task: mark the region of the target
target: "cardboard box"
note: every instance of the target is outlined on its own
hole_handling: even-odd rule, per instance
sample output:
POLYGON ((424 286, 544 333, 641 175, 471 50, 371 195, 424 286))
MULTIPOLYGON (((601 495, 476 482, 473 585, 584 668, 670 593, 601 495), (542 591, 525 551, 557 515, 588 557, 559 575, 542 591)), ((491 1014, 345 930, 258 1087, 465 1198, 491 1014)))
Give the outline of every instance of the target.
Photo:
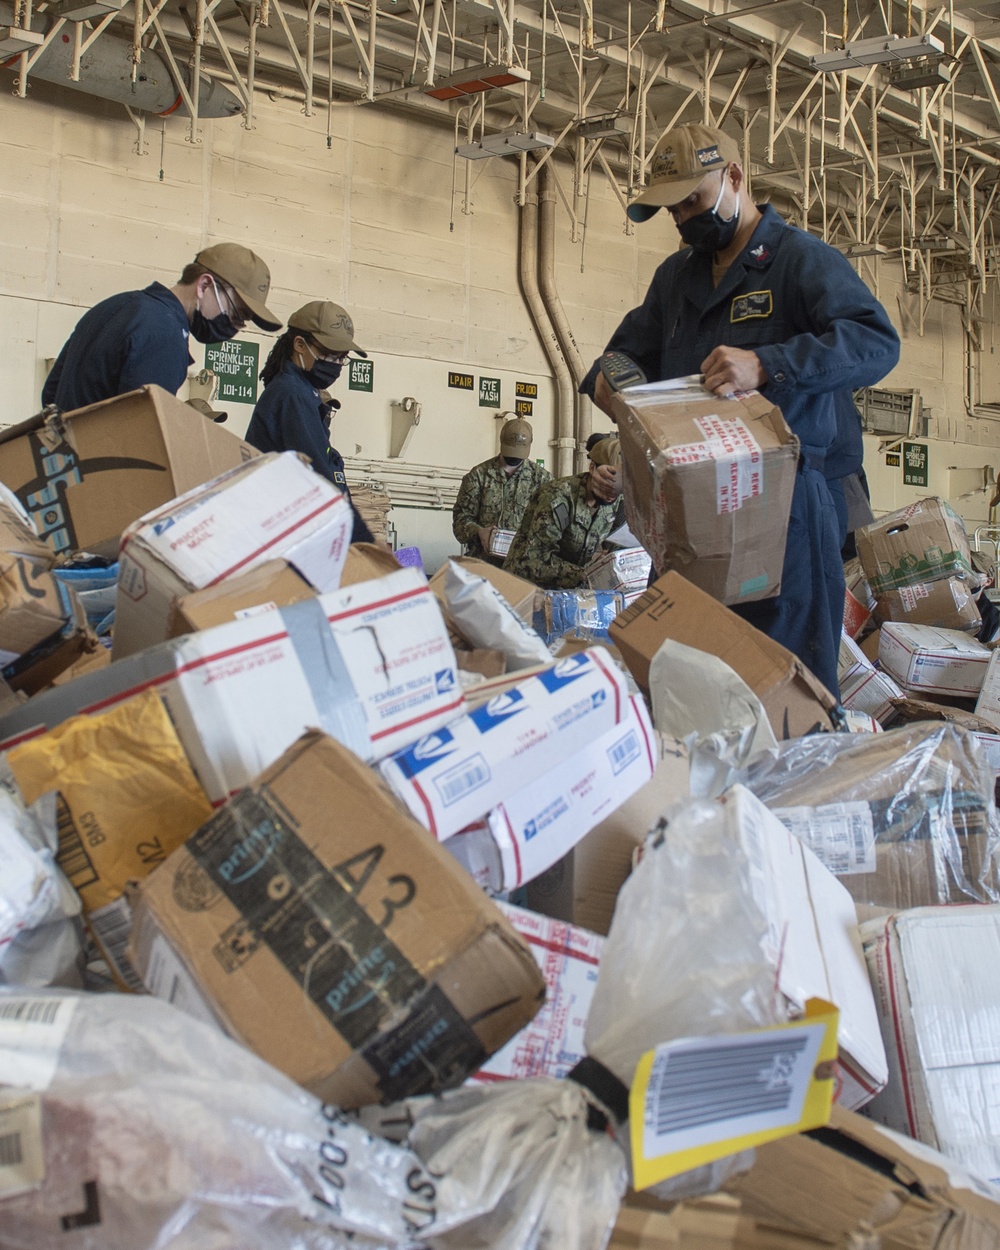
POLYGON ((114 558, 122 532, 137 518, 207 480, 260 454, 255 449, 157 386, 150 386, 58 417, 41 414, 0 432, 0 479, 12 489, 35 522, 39 533, 57 555, 83 549, 114 558))
POLYGON ((59 676, 100 645, 87 623, 85 611, 77 595, 64 584, 60 584, 60 594, 68 596, 69 614, 61 629, 20 657, 5 666, 0 674, 11 690, 26 696, 33 696, 53 683, 59 676))
POLYGON ((867 1110, 873 1119, 928 1144, 979 1176, 1000 1185, 1000 1137, 996 1128, 1000 1114, 1000 978, 996 975, 1000 953, 1000 905, 918 908, 863 925, 862 934, 890 1066, 891 1083, 867 1110))
POLYGON ((515 530, 497 529, 493 531, 490 542, 490 554, 500 558, 505 558, 509 552, 510 547, 516 532, 515 530))
POLYGON ((991 655, 990 649, 962 632, 934 627, 886 622, 882 627, 879 648, 879 664, 906 690, 946 695, 977 697, 982 687, 991 655))
POLYGON ((859 643, 860 648, 866 658, 874 664, 878 662, 878 656, 881 633, 881 629, 875 629, 873 632, 865 636, 859 643))
MULTIPOLYGON (((471 557, 452 557, 453 561, 477 576, 485 578, 507 601, 521 619, 531 626, 533 618, 535 596, 537 588, 531 583, 491 564, 471 557)), ((442 611, 446 613, 446 601, 443 593, 448 561, 445 561, 429 581, 431 589, 441 603, 442 611)))
POLYGON ((991 652, 982 686, 978 694, 975 711, 977 716, 1000 728, 1000 649, 996 649, 991 652))
POLYGON ((502 902, 499 907, 516 931, 528 944, 545 980, 546 1000, 539 1013, 471 1078, 472 1084, 545 1076, 562 1079, 585 1056, 584 1031, 596 982, 604 938, 580 928, 502 902))
POLYGON ((856 597, 848 588, 845 592, 845 602, 843 620, 843 629, 850 638, 856 639, 871 618, 871 612, 856 597))
POLYGON ((628 1194, 621 1208, 607 1250, 829 1250, 831 1242, 777 1229, 768 1221, 759 1221, 744 1213, 738 1201, 724 1194, 672 1205, 672 1209, 655 1209, 655 1200, 643 1195, 628 1194))
POLYGON ((51 569, 55 561, 55 555, 51 548, 38 537, 34 524, 13 492, 0 482, 0 551, 22 558, 39 569, 46 570, 51 569))
MULTIPOLYGON (((288 605, 317 595, 315 588, 285 560, 270 560, 244 574, 227 579, 217 585, 179 597, 173 604, 168 625, 168 637, 175 637, 249 615, 288 605)), ((372 544, 359 543, 349 545, 339 584, 344 587, 385 576, 401 568, 391 552, 372 544)))
POLYGON ((0 550, 0 668, 5 668, 29 653, 45 641, 61 631, 74 618, 73 597, 68 588, 49 572, 26 559, 0 550))
POLYGON ((841 701, 847 709, 873 717, 881 724, 890 724, 898 713, 893 701, 903 698, 903 691, 887 674, 878 670, 854 640, 848 636, 845 628, 841 641, 838 667, 841 701))
POLYGON ((656 733, 656 768, 650 781, 607 816, 576 845, 573 856, 573 924, 603 935, 608 933, 618 893, 632 869, 633 855, 660 818, 669 808, 690 795, 688 752, 683 743, 656 733))
POLYGON ((362 583, 162 644, 42 695, 0 720, 0 735, 6 747, 62 722, 71 715, 101 710, 152 686, 162 694, 191 762, 212 803, 220 803, 271 764, 310 726, 320 725, 366 760, 411 741, 414 734, 440 726, 460 712, 463 702, 443 620, 421 572, 401 569, 387 578, 362 583))
POLYGON ((596 738, 623 724, 631 714, 626 677, 596 648, 557 662, 441 728, 381 760, 381 774, 418 820, 442 841, 559 766, 567 764, 596 738))
POLYGON ((880 1246, 885 1250, 994 1250, 1000 1242, 1000 1211, 995 1190, 918 1142, 909 1141, 835 1105, 827 1128, 778 1140, 758 1148, 752 1169, 726 1183, 725 1189, 739 1198, 743 1213, 755 1216, 773 1230, 817 1237, 823 1245, 842 1247, 880 1246))
MULTIPOLYGON (((376 775, 346 749, 320 733, 309 733, 196 833, 141 885, 135 906, 134 960, 142 975, 150 971, 154 947, 167 943, 230 1034, 323 1100, 346 1109, 457 1086, 535 1016, 544 998, 544 982, 532 954, 504 917, 462 870, 398 805, 376 775)), ((149 984, 150 992, 168 997, 170 984, 149 984)))
POLYGON ((353 514, 347 497, 309 466, 294 452, 263 455, 189 492, 132 523, 123 536, 120 555, 113 651, 115 660, 165 640, 175 599, 192 591, 215 585, 281 556, 320 592, 337 589, 350 541, 353 514))
POLYGON ((609 634, 641 689, 648 690, 649 664, 661 644, 668 638, 717 656, 728 664, 761 699, 778 740, 833 728, 830 712, 837 707, 837 700, 813 675, 798 658, 675 572, 666 574, 609 625, 609 634))
POLYGON ((615 551, 602 552, 595 556, 587 567, 587 579, 591 588, 597 590, 623 591, 646 590, 651 567, 651 557, 642 547, 634 547, 615 551))
POLYGON ((800 446, 776 407, 757 393, 724 400, 699 387, 672 388, 614 396, 614 406, 623 457, 626 510, 629 526, 651 557, 656 571, 676 570, 719 602, 733 604, 769 598, 779 594, 790 510, 800 446))
POLYGON ((535 879, 566 855, 585 835, 651 779, 656 764, 654 732, 642 696, 631 697, 622 721, 530 784, 514 790, 486 816, 486 825, 499 853, 500 879, 493 889, 508 891, 535 879))
POLYGON ((889 621, 934 626, 976 634, 982 626, 982 618, 973 593, 968 583, 955 576, 932 582, 921 582, 887 591, 879 597, 875 618, 880 624, 889 621))
POLYGON ((878 602, 888 592, 952 577, 968 580, 972 574, 969 544, 962 520, 945 501, 935 497, 928 497, 887 515, 856 531, 857 550, 868 582, 878 602))

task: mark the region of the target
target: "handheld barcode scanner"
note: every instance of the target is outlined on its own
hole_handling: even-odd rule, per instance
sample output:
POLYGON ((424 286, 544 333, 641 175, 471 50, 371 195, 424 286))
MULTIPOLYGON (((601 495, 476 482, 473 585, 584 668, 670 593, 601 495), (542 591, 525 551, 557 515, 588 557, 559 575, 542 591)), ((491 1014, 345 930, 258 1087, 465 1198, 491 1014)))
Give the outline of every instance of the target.
POLYGON ((617 351, 607 351, 600 357, 599 366, 612 391, 619 392, 631 386, 646 384, 647 378, 637 363, 624 353, 617 351))

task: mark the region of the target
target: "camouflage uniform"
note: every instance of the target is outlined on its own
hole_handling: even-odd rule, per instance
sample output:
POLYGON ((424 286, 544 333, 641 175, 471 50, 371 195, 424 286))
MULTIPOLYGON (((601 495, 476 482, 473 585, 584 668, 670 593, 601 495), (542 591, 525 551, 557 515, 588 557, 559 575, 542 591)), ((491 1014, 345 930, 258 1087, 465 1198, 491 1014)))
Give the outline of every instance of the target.
POLYGON ((492 525, 502 529, 517 530, 530 501, 539 487, 552 480, 548 470, 528 459, 523 460, 517 471, 508 477, 505 473, 502 457, 497 456, 474 467, 463 477, 453 510, 453 534, 463 545, 464 554, 486 560, 498 567, 503 566, 503 558, 484 553, 479 539, 478 528, 492 525))
POLYGON ((540 489, 533 499, 513 540, 503 568, 546 589, 571 589, 586 585, 585 568, 614 527, 618 502, 607 504, 598 502, 593 512, 585 501, 588 472, 554 481, 540 489))

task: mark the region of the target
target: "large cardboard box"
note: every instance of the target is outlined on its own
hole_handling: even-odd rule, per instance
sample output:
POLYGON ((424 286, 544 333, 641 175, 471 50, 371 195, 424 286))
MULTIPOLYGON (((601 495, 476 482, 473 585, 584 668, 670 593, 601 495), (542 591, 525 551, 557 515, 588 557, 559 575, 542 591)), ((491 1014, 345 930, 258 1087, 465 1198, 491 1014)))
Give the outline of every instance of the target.
POLYGON ((879 598, 874 618, 881 624, 890 621, 919 625, 935 626, 976 634, 982 626, 982 618, 969 582, 954 576, 934 581, 916 583, 885 591, 879 598))
POLYGON ((102 710, 150 686, 161 692, 196 774, 213 803, 220 803, 268 767, 309 727, 319 725, 364 758, 377 757, 458 715, 463 703, 444 621, 420 571, 402 568, 387 578, 361 583, 269 613, 251 616, 150 648, 40 696, 0 720, 0 738, 6 748, 78 714, 102 710))
POLYGON ((123 535, 120 556, 113 650, 115 660, 165 640, 175 600, 188 592, 218 585, 280 555, 320 592, 337 589, 350 541, 353 516, 348 498, 293 452, 262 455, 185 494, 134 522, 123 535))
POLYGON ((546 1001, 540 1012, 470 1079, 474 1084, 514 1079, 529 1079, 542 1076, 562 1078, 585 1056, 584 1031, 596 983, 604 938, 564 922, 504 903, 498 903, 500 909, 520 936, 528 943, 546 983, 546 1001))
POLYGON ((678 573, 670 571, 610 624, 609 633, 640 688, 648 690, 650 661, 667 638, 714 655, 726 662, 761 699, 778 740, 834 727, 830 716, 838 701, 793 654, 736 615, 678 573))
POLYGON ((46 570, 53 566, 55 559, 53 550, 38 537, 33 523, 18 499, 7 487, 0 483, 0 551, 23 558, 36 567, 46 570))
MULTIPOLYGON (((275 559, 265 563, 244 574, 228 578, 216 585, 181 596, 174 601, 168 625, 168 637, 175 637, 254 614, 285 606, 316 595, 316 589, 284 559, 275 559)), ((391 552, 371 544, 356 543, 349 546, 340 580, 341 587, 379 578, 399 570, 400 566, 391 552)))
MULTIPOLYGON (((994 1250, 1000 1243, 1000 1206, 995 1189, 926 1147, 891 1133, 867 1119, 834 1105, 828 1127, 784 1138, 757 1148, 753 1168, 726 1183, 725 1189, 739 1198, 743 1212, 766 1222, 778 1234, 787 1232, 816 1237, 826 1247, 880 1247, 884 1250, 994 1250)), ((775 1236, 774 1250, 786 1244, 775 1236)))
POLYGON ((903 687, 914 692, 963 697, 977 697, 985 680, 991 652, 985 645, 959 631, 928 626, 886 622, 880 631, 879 662, 889 675, 903 687))
POLYGON ((738 398, 722 399, 699 387, 678 387, 677 383, 615 395, 614 406, 622 448, 627 521, 660 574, 673 568, 720 602, 731 604, 769 598, 779 593, 799 445, 777 407, 755 392, 738 398))
POLYGON ((921 908, 870 921, 861 929, 890 1067, 890 1084, 867 1110, 873 1119, 928 1144, 971 1171, 1000 1185, 1000 1032, 1000 905, 921 908))
POLYGON ((58 555, 82 549, 109 556, 116 555, 121 534, 133 520, 191 488, 260 454, 254 448, 158 387, 150 386, 76 411, 54 416, 41 414, 0 432, 0 478, 17 496, 35 522, 38 533, 58 555))
POLYGON ((380 764, 382 775, 415 817, 441 841, 482 817, 507 798, 561 765, 566 765, 592 741, 619 726, 632 715, 626 678, 599 650, 595 649, 558 661, 440 729, 385 757, 380 764))
MULTIPOLYGON (((133 951, 139 974, 148 975, 156 946, 167 943, 229 1033, 319 1097, 346 1109, 458 1085, 534 1017, 544 999, 544 981, 532 954, 497 908, 441 847, 403 811, 376 775, 347 750, 320 733, 310 733, 207 823, 142 884, 137 895, 133 951)), ((170 983, 150 984, 151 992, 169 998, 170 983)))
POLYGON ((53 575, 24 558, 0 550, 0 668, 5 668, 63 629, 74 618, 73 597, 68 588, 53 575))

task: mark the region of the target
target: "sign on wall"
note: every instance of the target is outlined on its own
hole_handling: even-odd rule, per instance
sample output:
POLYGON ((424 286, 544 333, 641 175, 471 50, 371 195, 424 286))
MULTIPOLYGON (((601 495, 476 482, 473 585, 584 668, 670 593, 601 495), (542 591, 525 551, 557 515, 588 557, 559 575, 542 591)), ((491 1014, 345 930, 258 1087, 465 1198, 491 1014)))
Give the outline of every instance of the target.
POLYGON ((348 388, 354 390, 369 392, 373 392, 374 368, 374 362, 367 359, 358 359, 352 358, 349 363, 348 388))
POLYGON ((448 372, 448 387, 472 391, 474 388, 474 375, 451 371, 448 372))
POLYGON ((222 343, 206 345, 205 354, 205 367, 213 372, 219 380, 217 400, 221 402, 232 401, 250 404, 256 403, 259 368, 259 346, 256 342, 234 339, 222 343))
POLYGON ((481 376, 479 382, 479 406, 496 408, 500 407, 501 385, 501 379, 481 376))
POLYGON ((532 415, 533 408, 533 404, 531 400, 518 399, 515 403, 515 410, 518 417, 527 417, 532 415))
POLYGON ((538 388, 537 383, 518 381, 515 384, 515 396, 527 399, 536 399, 538 395, 538 388))
POLYGON ((903 459, 903 484, 924 487, 928 487, 928 446, 924 444, 904 442, 902 447, 903 459))

